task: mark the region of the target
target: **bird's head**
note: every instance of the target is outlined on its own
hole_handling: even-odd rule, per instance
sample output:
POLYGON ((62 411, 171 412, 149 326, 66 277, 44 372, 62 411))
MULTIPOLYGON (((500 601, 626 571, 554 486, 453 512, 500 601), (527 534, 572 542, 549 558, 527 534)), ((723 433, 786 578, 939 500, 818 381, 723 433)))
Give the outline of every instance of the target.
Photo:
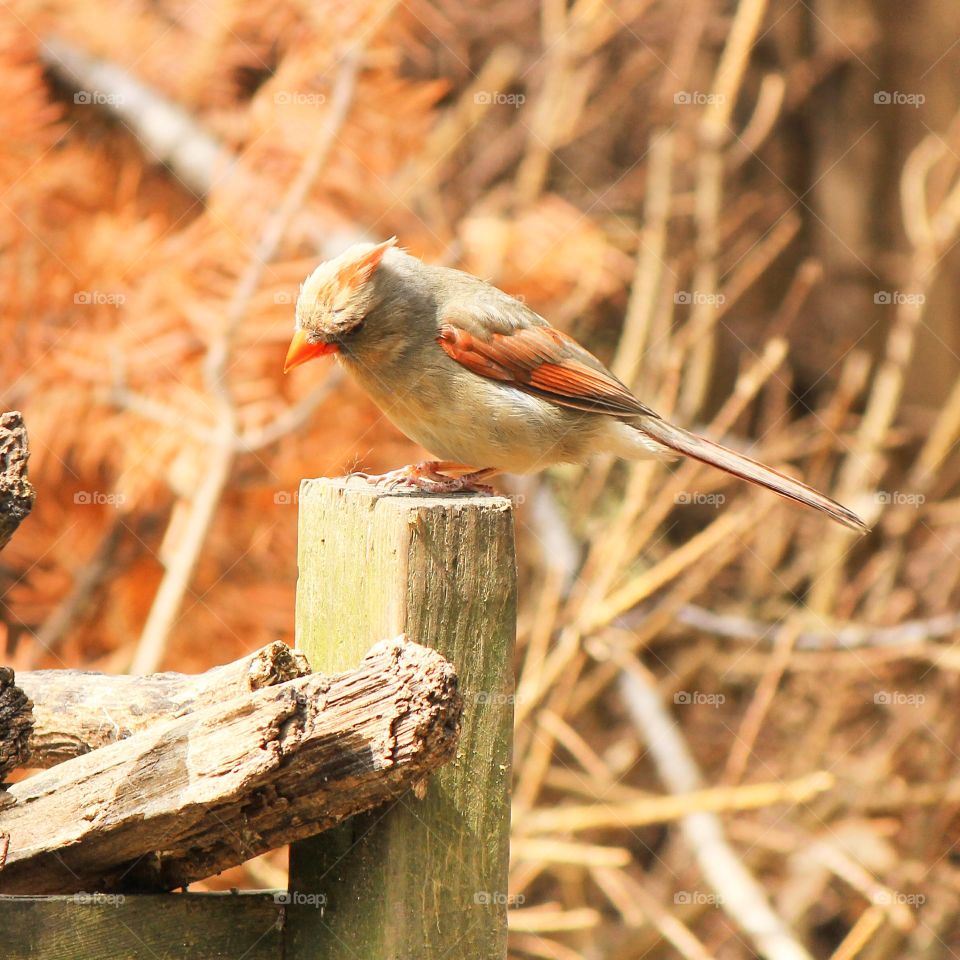
POLYGON ((378 244, 366 243, 354 245, 338 257, 320 264, 301 286, 296 305, 296 329, 285 360, 284 373, 313 358, 339 352, 362 327, 367 314, 375 304, 376 290, 372 281, 387 250, 397 244, 396 236, 378 244))

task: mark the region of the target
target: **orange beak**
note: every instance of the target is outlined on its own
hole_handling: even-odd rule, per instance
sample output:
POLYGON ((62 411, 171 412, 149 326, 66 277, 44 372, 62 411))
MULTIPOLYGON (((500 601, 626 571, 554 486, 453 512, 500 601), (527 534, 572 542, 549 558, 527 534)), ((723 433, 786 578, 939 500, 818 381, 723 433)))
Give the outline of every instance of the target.
POLYGON ((294 334, 287 353, 284 365, 284 373, 314 358, 338 352, 339 347, 334 343, 330 344, 324 343, 309 343, 306 331, 299 329, 294 334))

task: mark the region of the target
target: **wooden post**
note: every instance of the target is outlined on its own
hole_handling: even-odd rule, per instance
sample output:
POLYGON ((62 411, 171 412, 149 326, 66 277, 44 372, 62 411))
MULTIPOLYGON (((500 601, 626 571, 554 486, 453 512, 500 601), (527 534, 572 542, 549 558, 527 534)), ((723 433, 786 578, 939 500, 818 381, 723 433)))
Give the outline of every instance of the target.
POLYGON ((338 671, 354 666, 374 641, 403 632, 415 642, 435 648, 454 665, 465 705, 457 758, 426 781, 422 799, 413 790, 395 802, 291 848, 287 938, 287 960, 388 960, 392 958, 497 960, 506 956, 506 915, 513 704, 513 655, 516 609, 516 574, 511 504, 506 498, 474 495, 424 495, 411 491, 385 492, 358 478, 350 480, 304 480, 300 488, 297 644, 317 671, 338 671))

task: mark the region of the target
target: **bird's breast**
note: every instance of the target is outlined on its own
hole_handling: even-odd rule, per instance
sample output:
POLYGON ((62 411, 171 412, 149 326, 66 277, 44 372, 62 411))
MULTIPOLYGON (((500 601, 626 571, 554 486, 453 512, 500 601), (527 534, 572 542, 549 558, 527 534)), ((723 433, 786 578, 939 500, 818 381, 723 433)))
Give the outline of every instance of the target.
POLYGON ((342 362, 387 416, 402 432, 437 457, 477 467, 495 467, 507 473, 530 473, 559 462, 582 462, 594 452, 606 417, 565 408, 498 381, 483 378, 459 366, 438 348, 428 364, 396 363, 386 367, 360 363, 355 358, 343 357, 342 362))

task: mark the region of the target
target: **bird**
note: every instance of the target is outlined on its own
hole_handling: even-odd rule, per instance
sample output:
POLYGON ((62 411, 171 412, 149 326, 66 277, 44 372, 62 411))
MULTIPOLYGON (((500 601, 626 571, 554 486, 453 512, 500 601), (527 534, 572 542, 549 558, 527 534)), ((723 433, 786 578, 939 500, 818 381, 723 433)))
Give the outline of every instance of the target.
POLYGON ((334 355, 399 430, 437 458, 369 477, 374 482, 408 486, 436 493, 490 490, 485 481, 500 473, 529 474, 559 463, 582 463, 601 453, 631 460, 685 456, 706 463, 820 512, 852 530, 867 533, 867 524, 851 510, 799 480, 671 423, 642 402, 592 353, 519 300, 467 272, 427 263, 401 249, 395 236, 380 243, 358 243, 315 268, 300 287, 295 310, 295 330, 284 362, 285 373, 314 358, 334 355))

